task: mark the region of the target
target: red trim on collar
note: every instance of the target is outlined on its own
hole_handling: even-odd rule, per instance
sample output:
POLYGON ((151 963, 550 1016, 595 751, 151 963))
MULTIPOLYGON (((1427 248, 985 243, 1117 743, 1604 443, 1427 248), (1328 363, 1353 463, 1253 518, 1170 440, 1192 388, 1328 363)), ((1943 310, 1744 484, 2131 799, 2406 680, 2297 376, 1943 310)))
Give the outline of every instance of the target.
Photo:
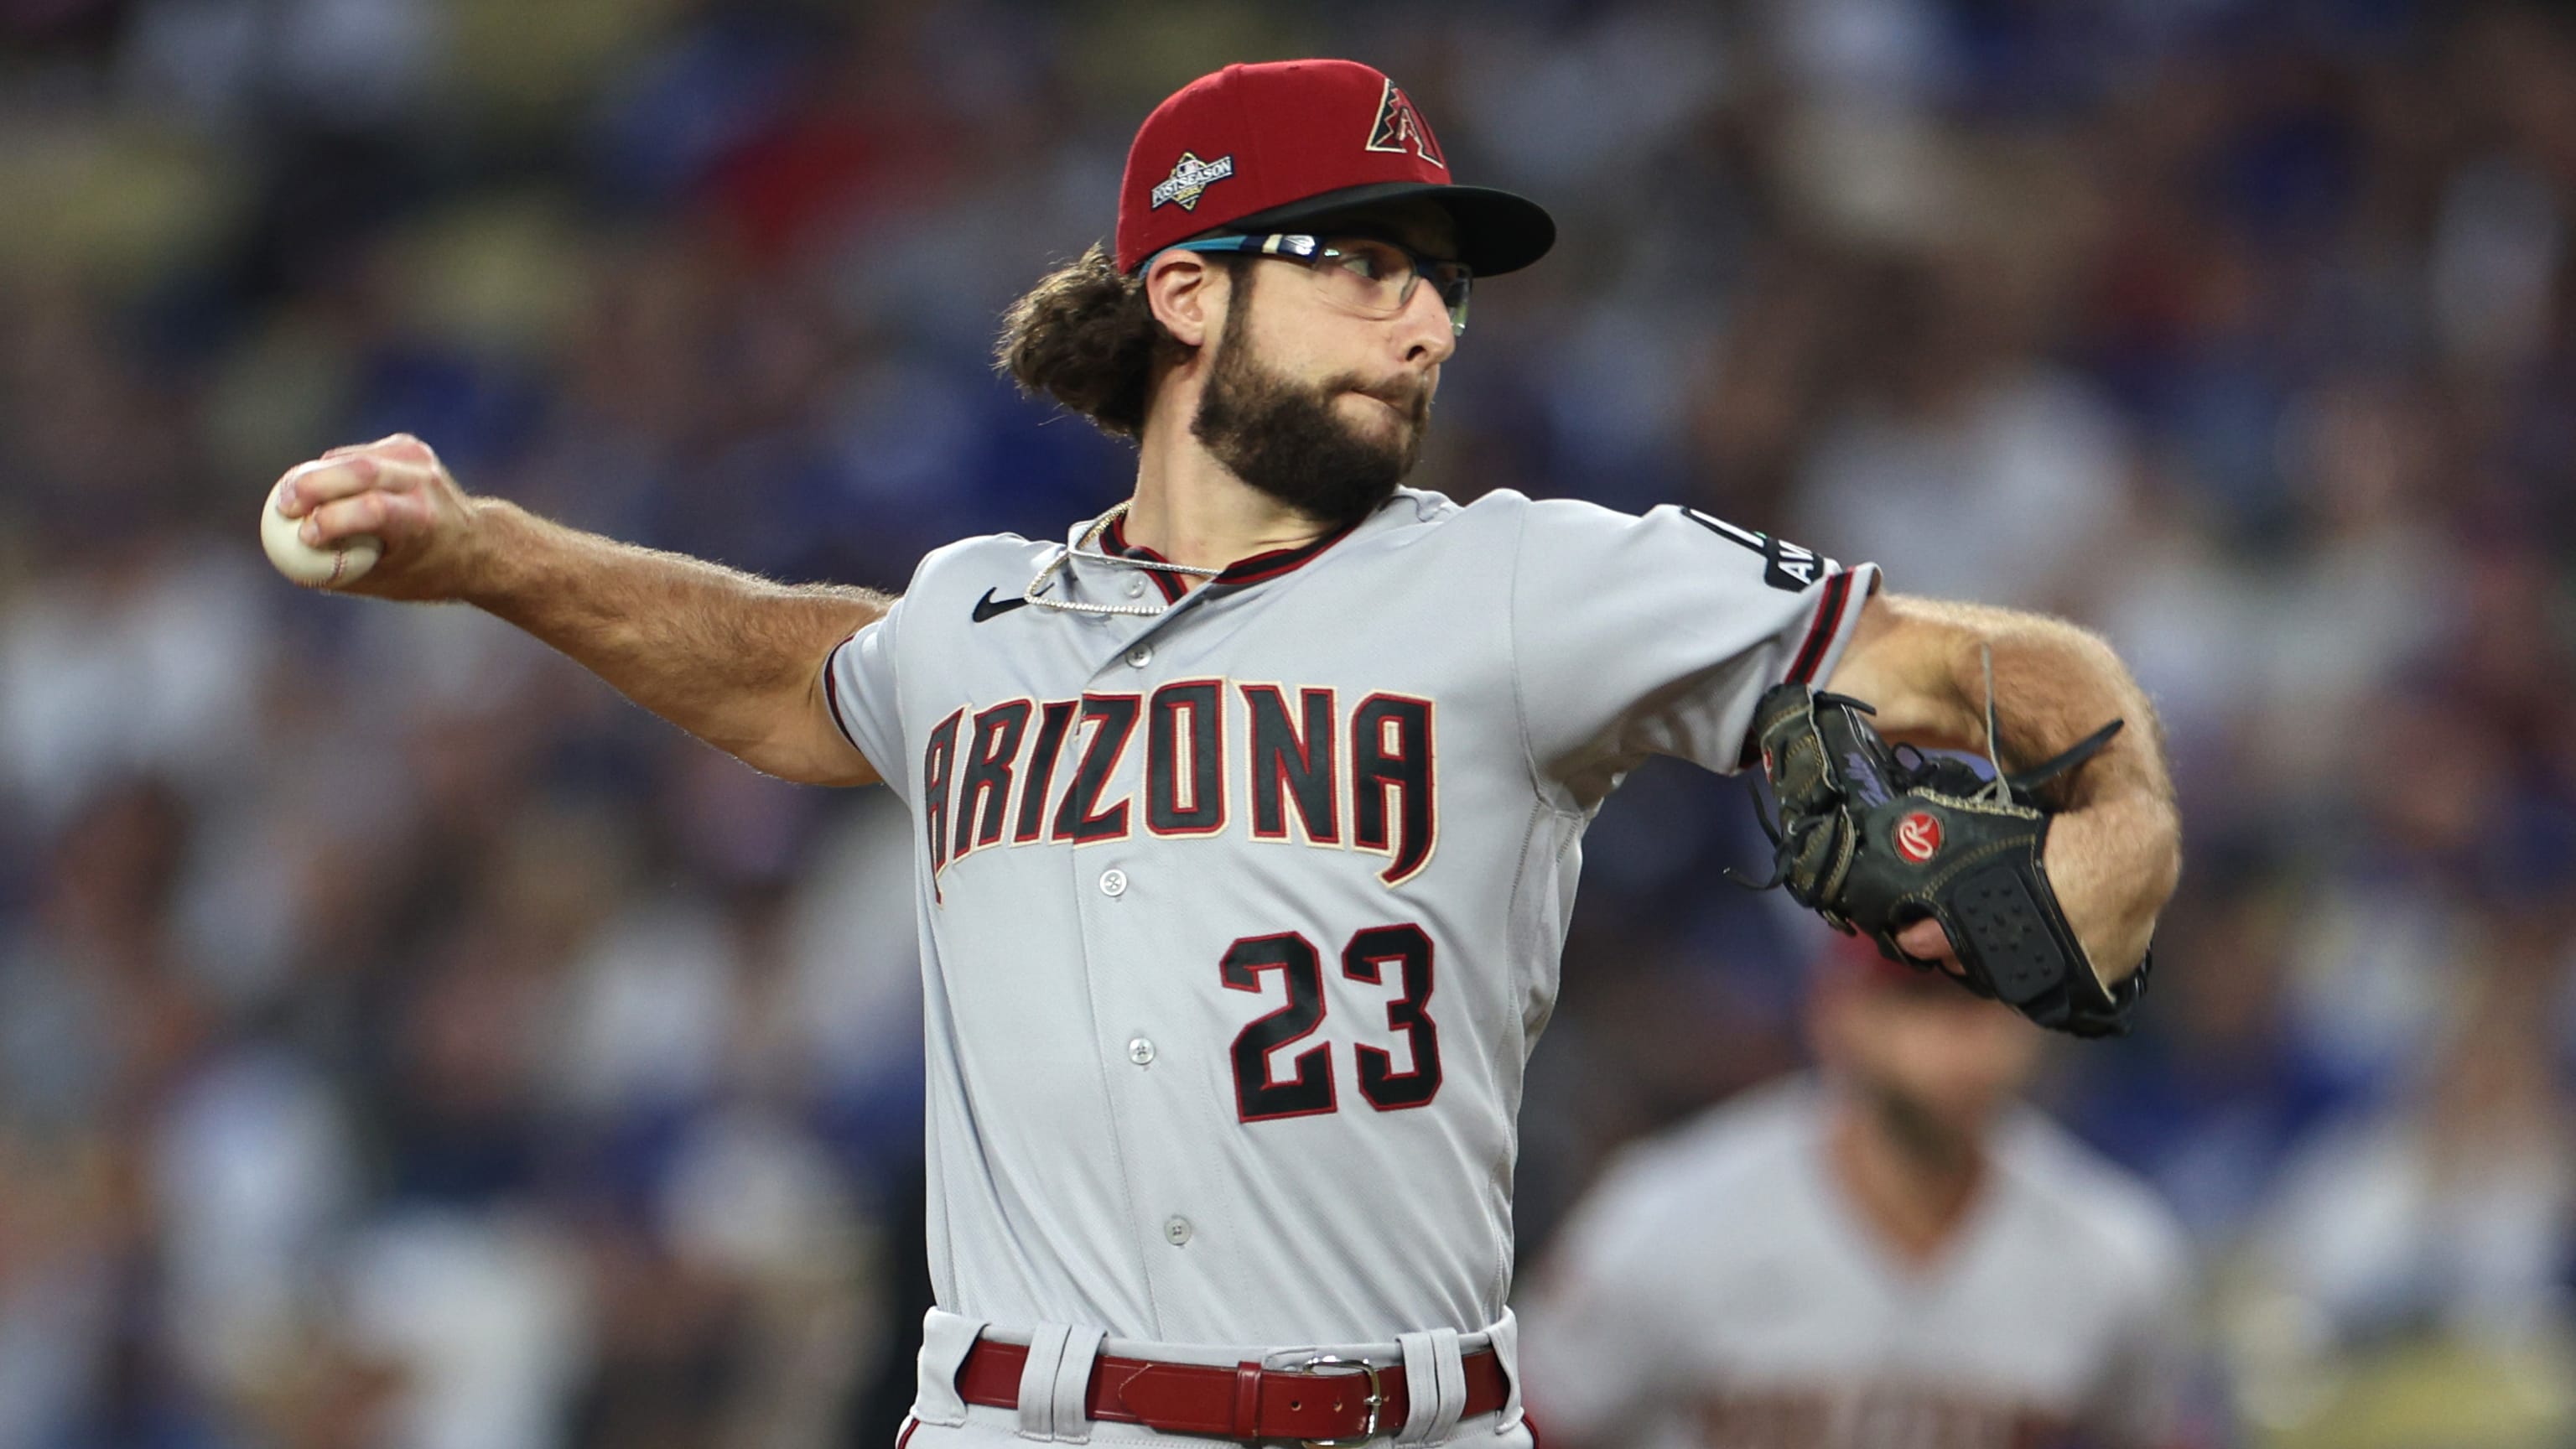
POLYGON ((1306 545, 1267 552, 1236 561, 1219 574, 1212 582, 1218 585, 1242 585, 1265 581, 1293 571, 1309 562, 1346 536, 1357 526, 1355 521, 1306 545))
MULTIPOLYGON (((1262 582, 1289 573, 1309 562, 1350 533, 1357 526, 1355 522, 1307 544, 1253 555, 1233 563, 1208 582, 1215 585, 1234 586, 1262 582)), ((1100 538, 1106 551, 1150 563, 1170 564, 1170 560, 1149 547, 1129 544, 1125 537, 1123 516, 1112 520, 1100 538)), ((1149 575, 1165 590, 1167 599, 1178 599, 1184 590, 1176 580, 1161 572, 1149 570, 1149 575)))
MULTIPOLYGON (((1105 550, 1119 556, 1157 564, 1169 564, 1170 560, 1151 548, 1129 544, 1124 537, 1123 516, 1111 520, 1100 540, 1105 550)), ((1185 586, 1175 577, 1161 570, 1149 569, 1146 574, 1157 585, 1167 604, 1176 602, 1185 594, 1185 586)))

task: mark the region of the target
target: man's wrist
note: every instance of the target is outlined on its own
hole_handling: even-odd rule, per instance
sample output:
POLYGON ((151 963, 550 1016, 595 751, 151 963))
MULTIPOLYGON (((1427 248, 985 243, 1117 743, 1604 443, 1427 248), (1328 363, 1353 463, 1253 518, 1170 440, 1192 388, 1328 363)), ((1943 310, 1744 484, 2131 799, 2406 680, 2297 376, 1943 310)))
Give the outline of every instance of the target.
POLYGON ((506 616, 513 601, 523 596, 532 578, 535 549, 526 546, 539 519, 502 497, 470 496, 465 501, 464 527, 459 528, 452 562, 455 599, 506 616))
POLYGON ((2055 816, 2043 860, 2051 881, 2097 973, 2107 987, 2125 978, 2145 956, 2157 916, 2172 891, 2179 864, 2178 823, 2170 808, 2149 794, 2139 793, 2115 797, 2055 816))

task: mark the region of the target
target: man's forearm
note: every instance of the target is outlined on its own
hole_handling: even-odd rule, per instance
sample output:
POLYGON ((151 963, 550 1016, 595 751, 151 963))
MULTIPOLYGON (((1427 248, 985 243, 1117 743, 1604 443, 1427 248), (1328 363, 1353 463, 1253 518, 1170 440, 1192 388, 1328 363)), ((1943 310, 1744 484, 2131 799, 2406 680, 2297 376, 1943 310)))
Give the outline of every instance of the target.
POLYGON ((2076 744, 2115 717, 2126 721, 2123 730, 2090 763, 2050 786, 2053 803, 2065 809, 2081 809, 2108 795, 2145 794, 2170 798, 2159 725, 2149 700, 2112 649, 2100 637, 2062 620, 2025 612, 1943 601, 1905 600, 1905 608, 1929 613, 1948 627, 1939 670, 1948 746, 1987 751, 1985 658, 1991 652, 1998 736, 1993 749, 2010 770, 2030 769, 2076 744))
POLYGON ((378 564, 332 590, 395 600, 470 602, 528 632, 592 670, 635 702, 765 772, 808 783, 865 784, 878 778, 825 704, 820 672, 833 646, 889 607, 885 597, 857 589, 785 586, 693 559, 619 543, 543 520, 503 500, 468 496, 420 438, 399 434, 367 444, 336 448, 287 472, 274 491, 277 509, 313 549, 364 536, 382 549, 378 564))
POLYGON ((1877 725, 1888 738, 1927 746, 1986 752, 1984 651, 1992 651, 1999 756, 2008 770, 2029 769, 2069 748, 2115 717, 2126 725, 2097 756, 2044 791, 2059 814, 2052 824, 2046 857, 2049 874, 2099 973, 2115 980, 2143 958, 2157 913, 2172 893, 2180 868, 2179 824, 2159 726, 2149 701, 2109 645, 2097 636, 2055 618, 1971 604, 1884 595, 1875 600, 1830 686, 1878 706, 1877 725))
POLYGON ((2122 974, 2145 955, 2158 911, 2174 890, 2180 867, 2180 829, 2160 727, 2149 699, 2108 644, 2096 635, 2049 617, 1960 605, 1966 635, 1950 656, 1951 685, 1973 724, 1974 745, 1985 747, 1985 678, 1979 643, 1992 652, 1998 737, 1994 749, 2009 769, 2029 769, 2072 747, 2115 717, 2126 724, 2092 760, 2042 790, 2061 812, 2053 823, 2047 864, 2060 898, 2098 903, 2085 943, 2098 970, 2122 974))
POLYGON ((783 585, 692 558, 621 543, 547 521, 500 499, 474 499, 478 566, 459 597, 528 632, 597 674, 631 700, 710 744, 777 776, 817 783, 853 783, 871 776, 833 736, 819 700, 819 670, 834 645, 887 610, 887 596, 849 587, 783 585))

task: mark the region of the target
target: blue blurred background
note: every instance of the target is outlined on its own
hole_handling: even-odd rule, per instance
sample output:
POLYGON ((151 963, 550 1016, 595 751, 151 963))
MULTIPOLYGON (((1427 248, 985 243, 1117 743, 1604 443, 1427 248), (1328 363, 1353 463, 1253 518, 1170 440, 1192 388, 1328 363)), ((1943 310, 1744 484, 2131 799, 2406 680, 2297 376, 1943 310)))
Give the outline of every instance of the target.
MULTIPOLYGON (((405 429, 433 441, 464 482, 585 526, 777 575, 900 587, 926 547, 995 528, 1051 537, 1123 494, 1131 454, 1010 394, 986 363, 998 312, 1045 267, 1107 233, 1127 136, 1171 87, 1229 60, 1344 53, 1390 70, 1425 109, 1461 176, 1541 197, 1565 228, 1546 265, 1483 287, 1419 482, 1463 499, 1500 486, 1634 507, 1674 499, 1886 569, 1895 588, 2061 611, 2110 635, 2159 700, 2185 805, 2189 863, 2139 1037, 2054 1058, 2046 1103, 2169 1196, 2203 1249, 2210 1442, 2346 1448, 2576 1443, 2576 888, 2576 272, 2576 28, 2563 8, 2362 0, 1773 0, 1769 3, 708 3, 704 0, 0 0, 0 1449, 677 1449, 890 1443, 921 1305, 918 997, 899 806, 774 784, 692 744, 482 616, 304 596, 266 570, 252 516, 278 472, 325 447, 405 429)), ((1533 1065, 1520 1172, 1522 1250, 1533 1256, 1608 1150, 1799 1059, 1799 970, 1821 928, 1716 876, 1762 853, 1736 785, 1658 765, 1595 829, 1560 1013, 1533 1065)))

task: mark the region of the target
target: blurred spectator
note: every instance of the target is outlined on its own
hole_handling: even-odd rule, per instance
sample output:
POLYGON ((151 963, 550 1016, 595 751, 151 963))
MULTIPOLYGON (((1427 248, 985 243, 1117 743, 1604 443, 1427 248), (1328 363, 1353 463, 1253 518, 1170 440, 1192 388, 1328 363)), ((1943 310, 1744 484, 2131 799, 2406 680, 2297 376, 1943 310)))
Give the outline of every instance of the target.
POLYGON ((2012 289, 2001 286, 2000 258, 1961 258, 1940 266, 1897 271, 1880 286, 1871 355, 1855 359, 1867 373, 1849 413, 1822 422, 1801 487, 1800 530, 1847 555, 1879 560, 1902 589, 1931 595, 2027 606, 2060 605, 2074 593, 2078 570, 2092 562, 2107 544, 2130 462, 2114 417, 2083 383, 2062 371, 2033 365, 2011 332, 2012 289))
POLYGON ((2436 1049, 2392 1100, 2320 1132, 2291 1162, 2250 1245, 2250 1268, 2234 1318, 2255 1415, 2296 1443, 2452 1442, 2503 1443, 2563 1440, 2576 1419, 2561 1390, 2576 1366, 2570 1351, 2567 1268, 2576 1262, 2576 1112, 2554 1059, 2548 996, 2565 974, 2560 935, 2521 922, 2451 971, 2457 1002, 2436 1049))

